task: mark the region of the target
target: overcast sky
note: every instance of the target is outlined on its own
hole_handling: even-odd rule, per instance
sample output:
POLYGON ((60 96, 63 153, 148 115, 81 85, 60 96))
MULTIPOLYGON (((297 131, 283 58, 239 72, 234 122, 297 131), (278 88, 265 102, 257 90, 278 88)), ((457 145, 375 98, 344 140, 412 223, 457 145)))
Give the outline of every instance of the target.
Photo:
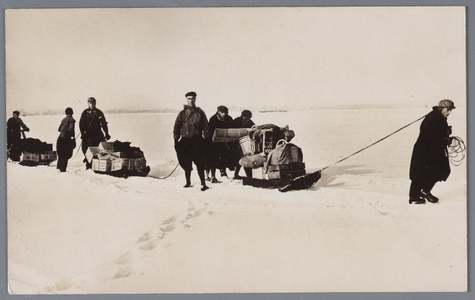
POLYGON ((101 109, 180 109, 185 102, 184 94, 192 89, 198 93, 197 104, 210 113, 219 105, 246 107, 272 106, 300 108, 341 105, 376 104, 423 106, 434 105, 442 98, 452 98, 458 106, 466 106, 465 9, 461 7, 339 7, 335 8, 220 8, 66 9, 6 10, 7 117, 16 109, 31 111, 58 110, 71 106, 78 112, 86 107, 87 97, 95 96, 101 109))

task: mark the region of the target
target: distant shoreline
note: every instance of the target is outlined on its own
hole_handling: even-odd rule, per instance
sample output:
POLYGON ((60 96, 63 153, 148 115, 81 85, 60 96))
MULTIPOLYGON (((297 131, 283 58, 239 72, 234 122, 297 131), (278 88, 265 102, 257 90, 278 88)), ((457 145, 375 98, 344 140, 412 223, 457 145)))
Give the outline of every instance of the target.
MULTIPOLYGON (((353 106, 337 106, 317 107, 290 109, 284 109, 280 108, 274 109, 249 109, 256 113, 283 113, 296 111, 309 110, 313 111, 320 110, 362 110, 385 109, 427 109, 429 110, 433 107, 421 107, 397 105, 398 106, 392 106, 358 105, 353 106)), ((150 110, 103 110, 105 114, 146 114, 169 113, 177 113, 181 110, 164 109, 150 110)), ((64 111, 51 111, 51 110, 43 112, 29 112, 24 110, 20 110, 22 117, 31 116, 47 116, 64 115, 64 111)), ((230 111, 241 111, 241 108, 231 108, 230 111)), ((459 108, 465 108, 464 106, 459 108)))

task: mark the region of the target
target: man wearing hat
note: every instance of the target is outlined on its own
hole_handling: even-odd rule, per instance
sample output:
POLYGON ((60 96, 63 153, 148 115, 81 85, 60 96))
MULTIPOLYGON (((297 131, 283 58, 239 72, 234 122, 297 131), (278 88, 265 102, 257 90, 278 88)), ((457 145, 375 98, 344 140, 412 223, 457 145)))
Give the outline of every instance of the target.
MULTIPOLYGON (((110 139, 107 122, 103 113, 100 109, 96 108, 96 100, 93 96, 87 99, 88 105, 88 109, 84 110, 80 118, 79 126, 81 135, 82 143, 82 151, 85 155, 89 146, 98 146, 100 143, 110 139)), ((92 167, 92 162, 88 162, 85 158, 84 161, 86 164, 86 168, 89 169, 92 167)))
POLYGON ((210 179, 212 183, 218 183, 216 176, 216 168, 220 169, 221 177, 227 177, 226 168, 234 169, 230 147, 227 143, 213 143, 211 139, 216 128, 231 128, 232 124, 233 118, 228 115, 228 107, 221 105, 217 107, 217 112, 209 119, 209 135, 206 141, 208 151, 207 152, 206 166, 205 167, 207 172, 211 170, 211 177, 210 179))
POLYGON ((426 116, 421 124, 419 136, 414 146, 410 168, 410 175, 411 183, 409 197, 410 195, 409 204, 423 204, 427 201, 433 203, 437 203, 439 199, 430 193, 437 181, 445 181, 448 177, 450 173, 449 157, 447 151, 447 146, 451 144, 452 140, 450 134, 452 133, 451 126, 448 126, 447 119, 453 109, 455 109, 454 102, 445 98, 439 102, 438 106, 434 106, 432 111, 426 116))
MULTIPOLYGON (((233 120, 232 125, 233 128, 250 128, 256 124, 251 120, 252 116, 252 112, 249 110, 243 110, 240 117, 233 120)), ((239 143, 235 143, 234 150, 235 170, 234 175, 234 179, 240 179, 244 178, 239 175, 240 168, 241 170, 241 165, 239 164, 239 160, 242 156, 242 152, 239 143)), ((252 178, 252 169, 248 168, 244 168, 247 177, 252 178)))
POLYGON ((202 187, 201 190, 204 191, 208 189, 206 185, 204 171, 204 137, 206 137, 208 133, 208 120, 203 110, 195 105, 197 93, 193 92, 188 92, 185 96, 187 101, 187 105, 184 105, 184 109, 177 116, 174 127, 173 134, 175 144, 175 148, 180 166, 184 169, 186 182, 185 188, 191 187, 191 180, 192 162, 196 165, 202 187))

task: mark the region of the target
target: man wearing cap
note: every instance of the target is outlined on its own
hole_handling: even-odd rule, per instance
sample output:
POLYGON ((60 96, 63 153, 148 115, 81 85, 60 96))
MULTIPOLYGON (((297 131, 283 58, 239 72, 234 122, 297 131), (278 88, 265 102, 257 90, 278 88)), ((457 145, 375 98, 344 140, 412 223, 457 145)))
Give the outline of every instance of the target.
POLYGON ((217 112, 209 119, 209 135, 206 141, 207 147, 209 150, 207 153, 206 165, 205 167, 207 172, 211 170, 211 177, 210 179, 212 183, 218 183, 216 176, 216 168, 220 169, 221 177, 227 177, 226 168, 234 169, 231 152, 229 145, 223 142, 215 143, 212 142, 212 137, 216 128, 231 128, 233 119, 232 117, 228 115, 228 107, 221 105, 217 107, 217 112))
POLYGON ((204 171, 204 139, 208 134, 208 120, 203 110, 195 105, 197 93, 193 92, 188 92, 185 96, 187 101, 187 105, 184 105, 184 109, 177 116, 174 127, 173 134, 175 144, 175 148, 180 166, 184 169, 186 182, 185 188, 191 187, 191 180, 192 162, 196 165, 202 187, 201 190, 204 191, 208 189, 206 185, 204 171))
MULTIPOLYGON (((103 113, 100 109, 96 108, 96 99, 93 97, 89 97, 87 103, 88 101, 88 109, 84 110, 80 118, 79 126, 81 134, 82 144, 82 151, 85 155, 89 146, 98 146, 100 143, 110 139, 107 122, 103 113)), ((92 162, 88 162, 85 158, 84 161, 86 164, 86 168, 89 169, 92 167, 92 162)))
POLYGON ((21 112, 15 110, 12 117, 7 120, 7 127, 6 125, 7 133, 7 148, 9 156, 13 161, 20 161, 21 148, 20 144, 21 138, 21 130, 28 132, 29 129, 19 117, 21 112))
POLYGON ((438 106, 434 106, 432 111, 425 117, 420 127, 420 134, 414 146, 410 168, 410 175, 411 183, 409 195, 410 196, 409 203, 420 204, 424 204, 426 200, 432 203, 437 203, 439 199, 430 193, 437 181, 445 181, 448 177, 450 173, 449 157, 447 151, 447 146, 451 144, 452 140, 450 134, 452 133, 451 126, 448 126, 447 119, 453 109, 455 109, 454 102, 445 98, 439 102, 438 106))
MULTIPOLYGON (((232 125, 233 128, 250 128, 256 124, 251 120, 252 116, 252 112, 249 110, 243 110, 240 117, 233 120, 232 125)), ((244 178, 238 175, 242 165, 239 164, 239 160, 242 156, 242 152, 238 141, 233 147, 235 155, 235 166, 234 179, 240 179, 244 178)), ((252 169, 248 168, 244 168, 247 177, 252 178, 252 169)))

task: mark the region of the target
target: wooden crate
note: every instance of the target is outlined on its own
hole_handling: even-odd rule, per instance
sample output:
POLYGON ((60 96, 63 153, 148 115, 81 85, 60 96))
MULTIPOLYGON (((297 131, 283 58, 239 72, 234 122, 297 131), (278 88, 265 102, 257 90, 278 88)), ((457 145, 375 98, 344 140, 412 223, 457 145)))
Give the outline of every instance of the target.
POLYGON ((41 153, 40 154, 40 161, 53 161, 57 159, 57 155, 56 151, 46 151, 41 153))
POLYGON ((40 162, 40 154, 38 153, 34 153, 23 151, 25 152, 22 152, 20 159, 21 162, 40 162))
POLYGON ((130 159, 128 158, 119 158, 111 161, 111 171, 125 170, 129 170, 130 168, 130 159))
POLYGON ((92 159, 97 157, 100 152, 99 147, 89 146, 85 154, 85 156, 88 162, 91 163, 92 159))
POLYGON ((264 168, 262 167, 260 168, 252 169, 252 178, 261 179, 265 179, 265 175, 264 168))
POLYGON ((134 167, 135 170, 140 170, 146 168, 146 161, 144 157, 140 157, 140 158, 133 159, 134 167))
POLYGON ((100 152, 103 152, 110 153, 115 151, 114 146, 114 142, 101 142, 98 147, 100 152))
POLYGON ((106 172, 110 172, 111 170, 111 160, 107 159, 93 159, 92 162, 92 169, 95 171, 106 172))

